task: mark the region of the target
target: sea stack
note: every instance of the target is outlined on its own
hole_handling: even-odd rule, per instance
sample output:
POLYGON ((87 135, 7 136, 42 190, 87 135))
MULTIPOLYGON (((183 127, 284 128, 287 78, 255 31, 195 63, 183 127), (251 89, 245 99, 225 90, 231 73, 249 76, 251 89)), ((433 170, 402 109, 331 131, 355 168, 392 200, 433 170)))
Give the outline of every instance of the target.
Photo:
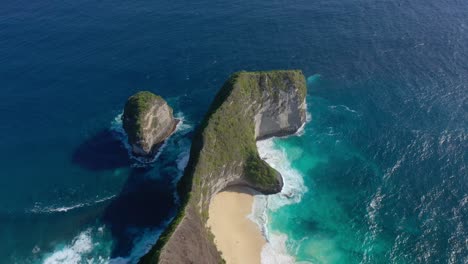
POLYGON ((147 91, 141 91, 131 96, 126 102, 122 119, 123 123, 123 127, 128 136, 128 140, 131 146, 133 154, 139 156, 148 157, 153 155, 163 143, 174 131, 179 120, 173 118, 173 110, 162 97, 147 91))

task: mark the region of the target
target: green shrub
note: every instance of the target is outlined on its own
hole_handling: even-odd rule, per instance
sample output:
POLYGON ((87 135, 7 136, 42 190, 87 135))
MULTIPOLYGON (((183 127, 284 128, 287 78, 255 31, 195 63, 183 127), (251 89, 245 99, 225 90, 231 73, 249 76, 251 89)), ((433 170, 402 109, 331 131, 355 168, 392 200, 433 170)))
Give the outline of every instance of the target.
POLYGON ((148 91, 141 91, 129 97, 126 103, 124 109, 124 113, 122 116, 123 126, 125 130, 128 135, 130 142, 134 142, 138 140, 142 132, 140 131, 141 125, 141 119, 143 118, 143 114, 147 112, 155 100, 164 100, 159 96, 154 94, 148 91))

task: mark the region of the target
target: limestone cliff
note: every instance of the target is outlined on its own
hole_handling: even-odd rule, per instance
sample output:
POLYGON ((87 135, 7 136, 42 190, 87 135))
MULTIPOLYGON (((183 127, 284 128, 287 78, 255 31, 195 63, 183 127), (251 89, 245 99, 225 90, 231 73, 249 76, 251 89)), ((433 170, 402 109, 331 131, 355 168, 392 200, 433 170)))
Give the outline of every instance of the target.
POLYGON ((305 78, 300 70, 285 71, 255 72, 240 72, 232 75, 219 92, 194 137, 188 165, 178 186, 178 190, 182 201, 181 211, 163 234, 150 252, 141 259, 140 263, 168 263, 172 264, 199 263, 221 263, 222 259, 213 242, 212 235, 206 227, 206 221, 208 217, 208 208, 211 198, 218 192, 229 186, 238 185, 248 186, 266 194, 278 193, 283 185, 281 175, 260 158, 256 146, 256 140, 268 137, 294 133, 302 126, 306 118, 306 110, 305 101, 306 91, 305 78))
POLYGON ((132 148, 132 152, 136 155, 143 156, 147 156, 152 155, 163 142, 174 130, 177 124, 178 120, 174 119, 172 109, 163 98, 147 91, 143 91, 135 94, 128 99, 124 109, 124 113, 122 117, 123 125, 124 129, 127 133, 129 142, 132 148))

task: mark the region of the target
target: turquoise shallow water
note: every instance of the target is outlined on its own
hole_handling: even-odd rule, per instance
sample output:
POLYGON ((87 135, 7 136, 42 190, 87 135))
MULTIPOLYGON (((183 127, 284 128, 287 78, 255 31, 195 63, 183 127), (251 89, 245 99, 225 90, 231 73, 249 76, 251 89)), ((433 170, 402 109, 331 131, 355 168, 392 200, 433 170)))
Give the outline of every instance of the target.
MULTIPOLYGON (((301 136, 275 140, 275 147, 284 152, 293 169, 303 176, 304 181, 307 191, 303 194, 300 202, 285 206, 270 212, 270 232, 281 232, 288 236, 286 244, 290 254, 297 257, 297 261, 306 261, 310 263, 360 263, 365 255, 372 261, 368 263, 383 263, 387 258, 384 253, 391 248, 391 244, 383 238, 376 238, 371 242, 366 240, 372 236, 372 227, 365 221, 368 217, 367 206, 359 206, 369 202, 371 193, 377 191, 378 183, 368 182, 371 177, 378 177, 379 171, 375 164, 361 155, 359 151, 348 145, 339 135, 339 128, 333 127, 326 128, 318 132, 315 124, 308 124, 305 129, 305 133, 301 136)), ((312 111, 313 122, 321 122, 317 119, 324 118, 319 111, 332 111, 351 122, 359 118, 359 114, 342 106, 337 107, 320 98, 311 99, 311 107, 317 107, 317 111, 312 111)))
MULTIPOLYGON (((406 131, 398 124, 385 126, 384 134, 361 146, 355 136, 367 132, 371 133, 376 127, 371 127, 366 121, 372 113, 367 109, 353 109, 345 105, 337 105, 329 100, 313 95, 314 88, 320 89, 330 84, 320 81, 320 76, 313 76, 308 80, 312 96, 308 97, 308 109, 312 119, 299 135, 273 140, 273 145, 262 151, 268 161, 288 178, 295 173, 301 176, 306 189, 298 189, 284 192, 293 198, 270 199, 268 206, 268 227, 272 244, 276 245, 275 252, 285 249, 295 262, 304 263, 421 263, 435 262, 463 263, 467 257, 464 243, 466 218, 466 190, 458 189, 460 183, 462 187, 466 182, 459 182, 457 177, 464 177, 466 137, 463 130, 452 133, 445 131, 439 136, 421 131, 406 131), (449 166, 446 162, 458 164, 459 171, 450 170, 448 174, 437 166, 449 166), (268 153, 276 150, 284 153, 284 160, 269 159, 268 153), (395 147, 392 140, 405 141, 410 144, 403 150, 395 147), (429 160, 434 163, 432 169, 420 166, 429 160), (446 203, 450 201, 456 202, 448 212, 446 203), (445 148, 448 143, 454 153, 447 153, 445 148), (393 133, 397 134, 405 138, 395 138, 393 133), (431 185, 438 180, 441 185, 431 185), (301 197, 300 201, 295 200, 294 196, 301 197), (445 228, 444 232, 439 231, 441 227, 445 228), (414 161, 414 165, 406 164, 414 161)), ((288 258, 275 262, 275 258, 265 258, 263 263, 289 263, 288 258)))

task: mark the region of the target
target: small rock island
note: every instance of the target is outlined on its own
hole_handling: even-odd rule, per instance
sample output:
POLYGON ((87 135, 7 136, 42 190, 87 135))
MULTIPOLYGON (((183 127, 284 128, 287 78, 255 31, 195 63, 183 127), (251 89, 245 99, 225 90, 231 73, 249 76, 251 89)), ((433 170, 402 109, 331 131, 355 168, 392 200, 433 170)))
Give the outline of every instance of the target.
POLYGON ((128 141, 131 146, 133 154, 138 156, 149 157, 153 155, 163 143, 174 131, 179 121, 173 117, 173 110, 162 97, 147 91, 142 91, 130 96, 125 105, 124 112, 122 117, 123 127, 128 136, 128 141))
POLYGON ((255 141, 274 136, 283 136, 295 133, 306 122, 306 85, 304 76, 300 70, 281 70, 262 72, 239 72, 232 75, 225 83, 215 98, 208 112, 196 131, 193 138, 189 162, 177 187, 181 203, 180 211, 168 226, 155 245, 140 261, 140 263, 155 263, 176 264, 197 263, 212 264, 225 263, 213 240, 213 235, 207 227, 207 222, 210 202, 215 195, 226 188, 234 186, 246 186, 264 194, 273 194, 281 191, 283 184, 281 175, 260 158, 255 141))

